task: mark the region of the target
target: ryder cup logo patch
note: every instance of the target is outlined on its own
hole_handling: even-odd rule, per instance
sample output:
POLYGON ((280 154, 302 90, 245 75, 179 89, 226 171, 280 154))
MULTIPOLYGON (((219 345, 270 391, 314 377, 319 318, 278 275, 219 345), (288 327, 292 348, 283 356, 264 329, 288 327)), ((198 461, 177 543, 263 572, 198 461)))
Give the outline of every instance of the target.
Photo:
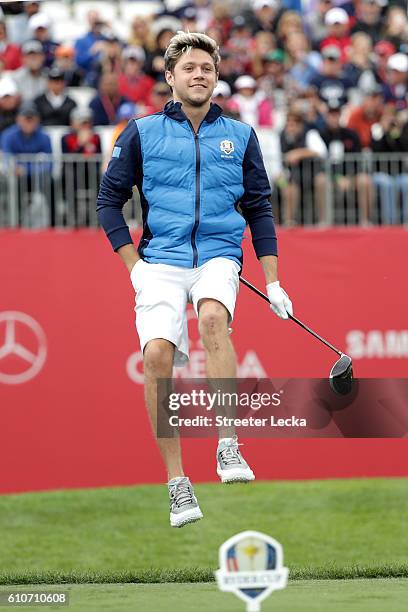
POLYGON ((228 140, 222 140, 220 144, 220 148, 221 152, 226 154, 229 155, 234 152, 234 145, 232 141, 228 140))
POLYGON ((247 610, 260 610, 260 603, 274 591, 285 588, 287 584, 288 568, 283 566, 283 552, 281 544, 265 534, 254 531, 245 531, 234 536, 222 544, 219 550, 219 560, 220 568, 215 574, 219 589, 223 591, 231 592, 247 603, 247 610))

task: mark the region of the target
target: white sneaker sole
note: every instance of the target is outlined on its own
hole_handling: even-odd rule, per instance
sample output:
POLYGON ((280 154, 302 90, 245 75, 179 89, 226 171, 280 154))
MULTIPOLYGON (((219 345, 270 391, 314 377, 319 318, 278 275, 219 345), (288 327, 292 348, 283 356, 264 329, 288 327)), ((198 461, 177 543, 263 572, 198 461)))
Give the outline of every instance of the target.
POLYGON ((250 468, 239 468, 227 470, 222 470, 218 463, 217 468, 217 473, 220 478, 222 483, 248 482, 255 480, 255 476, 253 472, 250 468))
POLYGON ((199 507, 197 507, 186 511, 182 513, 176 514, 170 513, 170 523, 171 527, 179 528, 184 526, 188 524, 196 522, 203 518, 203 515, 199 507))

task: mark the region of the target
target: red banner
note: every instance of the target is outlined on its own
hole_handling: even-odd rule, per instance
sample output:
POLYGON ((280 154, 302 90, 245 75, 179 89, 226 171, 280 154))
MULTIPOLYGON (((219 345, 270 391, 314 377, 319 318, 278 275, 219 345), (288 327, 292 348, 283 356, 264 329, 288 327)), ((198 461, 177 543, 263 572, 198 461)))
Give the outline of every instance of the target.
MULTIPOLYGON (((127 272, 100 231, 0 231, 1 290, 0 297, 0 492, 59 488, 118 485, 164 481, 166 476, 153 440, 144 406, 142 361, 134 324, 134 296, 127 272)), ((280 280, 293 301, 296 315, 352 357, 356 377, 408 377, 408 296, 406 276, 408 231, 397 229, 288 230, 279 232, 280 280)), ((294 479, 363 476, 408 476, 408 440, 300 440, 255 440, 246 440, 245 453, 259 479, 294 479)), ((260 298, 241 285, 232 336, 237 351, 240 377, 326 377, 336 356, 293 323, 280 321, 260 298)), ((215 440, 184 440, 185 470, 195 482, 215 480, 215 440)), ((192 377, 204 376, 204 352, 199 340, 195 318, 190 316, 191 360, 182 375, 192 377)), ((263 290, 262 271, 252 252, 250 240, 244 240, 244 276, 263 290)))

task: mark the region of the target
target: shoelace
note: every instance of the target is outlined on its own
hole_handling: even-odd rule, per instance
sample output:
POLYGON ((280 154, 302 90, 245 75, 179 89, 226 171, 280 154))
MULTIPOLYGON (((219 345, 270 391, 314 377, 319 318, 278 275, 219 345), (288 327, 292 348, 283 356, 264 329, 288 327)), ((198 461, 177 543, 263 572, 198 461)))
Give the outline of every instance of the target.
POLYGON ((238 443, 236 437, 234 437, 231 442, 227 443, 227 447, 220 451, 220 455, 225 465, 231 465, 236 464, 241 465, 242 462, 239 449, 238 447, 243 445, 238 443))
POLYGON ((178 507, 189 504, 194 503, 193 494, 189 485, 185 483, 178 483, 170 486, 170 493, 171 503, 178 507))

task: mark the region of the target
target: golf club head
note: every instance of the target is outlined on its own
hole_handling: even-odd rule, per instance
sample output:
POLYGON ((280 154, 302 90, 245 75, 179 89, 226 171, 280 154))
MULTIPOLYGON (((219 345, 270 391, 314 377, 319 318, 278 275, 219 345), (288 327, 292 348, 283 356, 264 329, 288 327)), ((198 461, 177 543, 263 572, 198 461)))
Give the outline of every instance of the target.
POLYGON ((340 358, 333 366, 330 373, 329 380, 332 390, 341 395, 346 395, 351 392, 353 379, 352 361, 350 357, 344 354, 342 354, 340 358))

